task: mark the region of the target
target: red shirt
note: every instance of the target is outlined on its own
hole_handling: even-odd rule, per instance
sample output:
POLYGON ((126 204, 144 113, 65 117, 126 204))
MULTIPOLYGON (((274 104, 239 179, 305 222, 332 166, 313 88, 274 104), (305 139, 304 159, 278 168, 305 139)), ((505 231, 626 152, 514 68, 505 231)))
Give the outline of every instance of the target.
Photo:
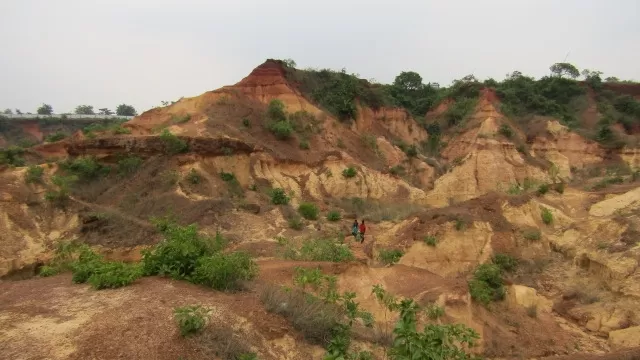
POLYGON ((359 228, 359 232, 364 233, 365 233, 366 229, 366 228, 365 224, 360 224, 359 228))

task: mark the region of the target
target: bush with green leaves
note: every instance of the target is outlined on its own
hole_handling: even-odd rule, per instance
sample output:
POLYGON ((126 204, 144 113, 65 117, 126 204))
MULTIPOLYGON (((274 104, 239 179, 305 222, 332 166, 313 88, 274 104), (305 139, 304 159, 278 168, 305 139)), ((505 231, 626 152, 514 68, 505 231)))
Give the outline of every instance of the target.
POLYGON ((507 124, 502 124, 499 129, 499 133, 502 135, 507 138, 511 138, 513 135, 513 131, 510 126, 506 125, 507 124))
POLYGON ((288 120, 278 121, 269 123, 268 128, 271 133, 273 133, 278 140, 285 140, 290 139, 294 129, 292 125, 288 120))
POLYGON ((122 262, 96 262, 91 274, 87 281, 94 289, 98 290, 102 289, 123 287, 131 284, 141 276, 141 270, 139 264, 126 264, 122 262))
POLYGON ((135 173, 139 169, 143 162, 143 159, 137 156, 131 155, 122 158, 118 160, 117 165, 117 170, 120 175, 129 175, 135 173))
POLYGON ((183 337, 200 332, 208 323, 212 311, 199 305, 190 305, 188 306, 178 307, 174 308, 174 319, 180 331, 180 333, 183 337))
POLYGON ((384 249, 380 249, 378 257, 381 262, 387 265, 389 265, 397 263, 404 254, 403 250, 395 249, 388 250, 384 249))
POLYGON ((0 149, 0 165, 6 164, 12 166, 16 167, 20 167, 25 165, 25 160, 21 157, 25 152, 23 148, 14 146, 10 146, 9 148, 5 149, 0 149))
POLYGON ((310 148, 309 142, 306 140, 301 140, 299 144, 299 148, 303 150, 309 150, 310 148))
POLYGON ((180 153, 184 153, 188 151, 188 144, 177 136, 171 133, 168 129, 163 129, 159 137, 164 146, 166 153, 170 155, 175 155, 180 153))
POLYGON ((199 173, 193 168, 187 173, 186 178, 190 183, 195 185, 200 183, 201 179, 201 177, 199 173))
POLYGON ((173 114, 171 118, 171 122, 175 124, 180 124, 185 123, 191 120, 191 114, 177 115, 173 114))
POLYGON ((37 165, 33 165, 28 167, 26 172, 25 175, 25 181, 27 184, 34 183, 42 183, 42 177, 45 169, 37 165))
POLYGON ((447 110, 444 115, 448 125, 450 126, 454 126, 462 124, 465 119, 469 116, 475 107, 478 99, 472 98, 468 98, 464 97, 459 99, 449 106, 447 110))
POLYGON ((423 239, 424 243, 428 245, 428 246, 435 247, 437 244, 437 240, 435 236, 428 235, 430 236, 425 236, 423 239))
POLYGON ((59 141, 67 137, 68 135, 64 133, 60 132, 56 132, 48 135, 45 137, 45 142, 46 142, 50 143, 59 141))
POLYGON ((328 221, 332 221, 333 222, 341 220, 342 217, 340 211, 336 210, 332 210, 328 212, 326 217, 328 221))
POLYGON ((304 227, 304 223, 301 217, 297 216, 291 216, 288 220, 289 229, 290 228, 296 230, 302 230, 304 227))
POLYGON ((109 174, 111 169, 109 166, 105 166, 99 163, 94 157, 88 156, 81 156, 83 157, 78 157, 72 160, 68 160, 60 163, 60 167, 64 170, 78 177, 79 180, 84 181, 91 181, 109 174))
POLYGON ((282 188, 275 188, 271 190, 271 194, 270 195, 272 204, 277 205, 285 205, 289 203, 290 199, 282 188))
POLYGON ((243 118, 242 121, 242 123, 244 127, 249 128, 251 127, 251 123, 249 119, 247 118, 243 118))
POLYGON ((53 184, 57 186, 57 190, 48 190, 45 194, 45 200, 52 203, 55 206, 62 207, 66 206, 67 202, 69 198, 70 188, 72 184, 76 182, 78 178, 74 175, 68 176, 54 175, 51 179, 53 184))
POLYGON ((470 294, 473 299, 485 305, 489 304, 489 302, 503 299, 505 294, 504 284, 502 276, 502 271, 499 265, 491 263, 486 263, 478 266, 474 272, 472 280, 470 280, 468 285, 470 294))
POLYGON ((315 204, 308 202, 304 202, 299 205, 298 210, 298 211, 305 219, 310 220, 316 220, 318 216, 319 212, 319 208, 315 204))
POLYGON ((109 128, 113 135, 131 134, 131 130, 120 125, 116 125, 109 128))
POLYGON ((220 173, 220 177, 223 181, 228 182, 230 182, 236 180, 234 173, 232 173, 221 171, 220 173))
POLYGON ((195 269, 193 273, 190 277, 190 281, 194 283, 204 285, 215 289, 225 291, 242 289, 242 281, 247 281, 252 279, 257 275, 258 269, 257 265, 248 254, 241 252, 224 253, 219 252, 212 255, 201 257, 197 260, 195 269))
POLYGON ((551 211, 545 207, 542 207, 541 205, 541 217, 544 224, 548 225, 552 223, 553 221, 553 215, 551 211))
POLYGON ((398 165, 391 167, 389 170, 390 174, 394 175, 395 176, 399 176, 404 175, 405 171, 404 167, 400 165, 398 165))
POLYGON ((445 313, 444 308, 441 307, 434 303, 430 304, 428 304, 425 309, 425 311, 429 319, 434 320, 436 320, 442 317, 445 313))
POLYGON ((320 261, 345 262, 354 260, 354 256, 349 247, 341 243, 339 239, 333 238, 321 238, 317 239, 305 239, 300 246, 296 246, 286 240, 281 241, 279 244, 282 255, 285 259, 308 261, 320 261))
POLYGON ((559 182, 554 184, 554 190, 560 194, 563 194, 565 189, 565 183, 563 182, 559 182))
POLYGON ((549 191, 549 185, 547 184, 542 184, 538 187, 537 191, 537 195, 540 196, 544 195, 545 194, 549 191))
POLYGON ((342 172, 343 177, 348 178, 352 178, 356 176, 357 174, 357 170, 353 167, 349 167, 345 169, 342 172))
POLYGON ((457 231, 461 231, 465 229, 466 227, 466 223, 464 220, 464 219, 458 217, 458 218, 455 219, 455 228, 457 231))
POLYGON ((513 257, 507 254, 497 253, 499 254, 494 255, 492 259, 493 263, 500 267, 500 269, 507 272, 511 272, 515 270, 518 265, 518 260, 513 257))
POLYGON ((59 269, 53 266, 45 265, 41 267, 39 271, 39 276, 43 277, 47 277, 55 275, 59 273, 59 269))
POLYGON ((523 237, 527 240, 531 241, 535 241, 540 240, 541 236, 541 231, 538 229, 528 229, 530 230, 525 230, 523 233, 523 237))

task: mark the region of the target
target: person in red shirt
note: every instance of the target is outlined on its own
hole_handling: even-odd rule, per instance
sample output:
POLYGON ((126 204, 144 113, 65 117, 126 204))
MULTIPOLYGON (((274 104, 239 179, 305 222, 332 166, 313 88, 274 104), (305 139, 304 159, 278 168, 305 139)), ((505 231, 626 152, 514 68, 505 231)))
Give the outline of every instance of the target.
POLYGON ((365 238, 366 227, 364 219, 363 219, 359 227, 360 237, 361 235, 361 243, 363 243, 365 238))

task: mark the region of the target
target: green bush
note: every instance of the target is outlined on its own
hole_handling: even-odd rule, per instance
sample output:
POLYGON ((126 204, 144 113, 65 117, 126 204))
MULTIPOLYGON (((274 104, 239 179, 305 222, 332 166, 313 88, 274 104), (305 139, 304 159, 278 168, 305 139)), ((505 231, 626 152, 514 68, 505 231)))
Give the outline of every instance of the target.
POLYGON ((552 223, 553 221, 553 216, 552 212, 548 209, 544 207, 541 207, 541 217, 544 224, 548 225, 552 223))
POLYGON ((97 290, 109 288, 117 288, 126 286, 132 283, 141 276, 140 267, 137 265, 127 264, 120 262, 104 262, 94 268, 90 276, 87 281, 93 288, 97 290))
POLYGON ((223 181, 228 182, 230 182, 236 180, 234 173, 229 173, 222 171, 220 173, 220 177, 223 181))
POLYGON ((45 138, 45 142, 46 142, 50 143, 59 141, 67 137, 67 134, 61 132, 57 132, 47 135, 45 138))
POLYGON ((455 221, 455 228, 457 231, 461 231, 465 229, 466 228, 466 224, 464 220, 465 219, 460 218, 456 218, 455 221))
POLYGON ((194 272, 190 279, 194 283, 204 285, 215 289, 224 291, 241 289, 241 282, 253 279, 257 275, 258 269, 256 264, 247 253, 240 252, 233 252, 228 254, 224 253, 216 253, 210 256, 202 257, 198 259, 194 272))
POLYGON ((28 167, 26 172, 25 175, 25 181, 27 184, 32 183, 42 183, 42 176, 44 172, 44 168, 41 167, 37 165, 33 165, 28 167))
POLYGON ((507 138, 511 138, 513 135, 513 130, 508 125, 504 124, 502 124, 499 129, 499 133, 505 137, 507 138))
POLYGON ((171 133, 168 129, 163 129, 160 135, 160 139, 164 146, 166 153, 170 155, 175 155, 181 153, 188 152, 188 144, 177 136, 171 133))
POLYGON ((267 111, 267 115, 270 120, 275 121, 279 121, 286 120, 286 116, 285 105, 280 99, 274 99, 269 102, 267 111))
POLYGON ((131 130, 120 125, 118 125, 111 127, 111 131, 114 135, 131 134, 131 130))
POLYGON ((509 255, 505 254, 495 254, 492 259, 493 263, 500 267, 501 270, 505 271, 510 272, 514 271, 517 267, 518 263, 517 259, 509 255))
POLYGON ((268 126, 269 131, 273 133, 278 140, 286 140, 290 138, 293 132, 293 127, 291 123, 286 120, 281 121, 271 122, 268 126))
POLYGON ((199 173, 193 168, 192 168, 186 176, 186 179, 192 184, 199 184, 201 180, 201 177, 199 173))
POLYGON ((249 119, 247 118, 243 118, 242 121, 242 123, 244 127, 249 128, 251 127, 251 123, 249 119))
POLYGON ((425 236, 423 239, 424 242, 429 246, 435 247, 437 244, 437 240, 435 236, 425 236))
POLYGON ((271 202, 275 205, 285 205, 289 203, 290 199, 282 188, 273 188, 271 192, 271 202))
POLYGON ((523 232, 523 237, 527 240, 531 241, 535 241, 540 240, 541 236, 541 233, 539 229, 530 229, 532 230, 527 230, 523 232))
POLYGON ((428 306, 427 304, 425 311, 430 320, 436 320, 444 316, 445 312, 443 308, 435 304, 429 304, 428 306))
POLYGON ((56 267, 52 266, 45 265, 41 267, 39 271, 39 276, 43 277, 47 277, 55 275, 59 273, 58 269, 56 267))
POLYGON ((60 164, 60 167, 70 173, 77 176, 79 180, 86 181, 90 181, 108 175, 110 172, 111 168, 98 163, 94 157, 87 156, 85 157, 78 157, 72 160, 68 160, 60 164))
POLYGON ((413 145, 409 145, 404 151, 406 155, 410 158, 415 157, 418 155, 418 150, 416 146, 412 144, 413 145))
POLYGON ((341 220, 341 213, 337 210, 332 210, 328 212, 326 217, 328 221, 332 221, 333 222, 341 220))
POLYGON ((6 149, 0 149, 0 165, 5 164, 16 167, 20 167, 25 165, 25 160, 21 157, 25 152, 23 148, 14 146, 12 146, 6 149))
POLYGON ((349 167, 345 169, 342 172, 343 177, 348 178, 352 178, 356 176, 357 174, 357 170, 353 167, 349 167))
POLYGON ((348 246, 340 243, 337 239, 328 238, 326 239, 305 239, 299 248, 295 247, 286 241, 279 244, 279 246, 284 247, 283 255, 286 259, 308 261, 320 261, 345 262, 353 260, 354 256, 348 246))
POLYGON ((306 140, 301 140, 299 144, 299 148, 305 150, 309 150, 310 148, 309 142, 306 140))
POLYGON ((118 173, 121 175, 129 175, 135 173, 139 169, 143 162, 142 158, 135 156, 126 156, 117 161, 117 165, 118 173))
POLYGON ((461 124, 470 114, 476 106, 477 100, 478 99, 462 97, 449 106, 447 110, 444 115, 447 122, 449 126, 453 126, 461 124))
POLYGON ((205 326, 208 323, 211 311, 199 305, 192 305, 190 306, 178 307, 174 308, 174 319, 176 322, 180 331, 180 334, 184 337, 201 331, 205 326))
POLYGON ((69 197, 70 186, 77 180, 77 176, 74 175, 70 176, 65 176, 55 175, 51 178, 53 183, 53 184, 57 186, 59 190, 50 190, 45 193, 45 200, 49 201, 54 205, 60 207, 65 207, 69 197))
POLYGON ((310 220, 316 220, 318 216, 319 210, 317 206, 315 204, 307 202, 304 202, 299 205, 298 210, 298 211, 305 219, 310 220))
POLYGON ((503 285, 502 272, 500 266, 493 264, 482 264, 477 267, 469 284, 469 289, 471 297, 475 300, 486 305, 492 301, 504 298, 505 292, 503 285))
POLYGON ((540 196, 544 195, 545 194, 549 191, 549 185, 547 184, 542 184, 538 187, 537 191, 537 195, 540 196))
POLYGON ((402 250, 396 249, 391 250, 381 249, 379 252, 379 260, 383 263, 388 265, 397 263, 404 254, 402 250))
POLYGON ((177 115, 173 114, 171 118, 172 123, 179 124, 185 123, 191 120, 191 114, 177 115))
POLYGON ((299 216, 294 216, 290 218, 289 217, 288 222, 289 228, 296 230, 302 230, 304 226, 304 224, 302 220, 299 216))

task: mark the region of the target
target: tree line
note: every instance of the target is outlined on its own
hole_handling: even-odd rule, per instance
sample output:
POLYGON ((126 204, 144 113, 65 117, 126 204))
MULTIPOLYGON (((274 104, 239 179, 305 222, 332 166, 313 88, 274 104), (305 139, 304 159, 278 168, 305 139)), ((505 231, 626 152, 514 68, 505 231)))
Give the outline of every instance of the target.
MULTIPOLYGON (((121 104, 116 107, 115 112, 108 108, 100 108, 95 111, 93 106, 89 105, 78 105, 75 109, 74 113, 78 115, 114 115, 121 116, 136 116, 138 111, 131 105, 121 104)), ((49 104, 44 103, 35 111, 39 115, 53 115, 53 107, 49 104)), ((3 114, 10 115, 14 113, 12 110, 7 108, 3 112, 3 114)), ((19 115, 24 113, 20 110, 15 108, 15 113, 19 115)))

